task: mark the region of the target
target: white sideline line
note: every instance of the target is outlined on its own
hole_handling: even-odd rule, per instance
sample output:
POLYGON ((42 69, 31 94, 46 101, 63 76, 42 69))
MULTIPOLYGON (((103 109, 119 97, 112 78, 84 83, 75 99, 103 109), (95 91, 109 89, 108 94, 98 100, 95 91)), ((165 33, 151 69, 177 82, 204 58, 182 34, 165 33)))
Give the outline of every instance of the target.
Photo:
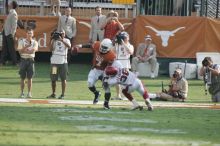
POLYGON ((18 99, 14 98, 16 99, 8 98, 0 98, 0 102, 11 103, 28 103, 29 102, 28 99, 18 99))
MULTIPOLYGON (((93 105, 92 100, 67 100, 51 99, 53 100, 47 99, 30 99, 12 98, 0 98, 0 103, 29 103, 48 104, 63 104, 82 105, 93 105)), ((175 108, 205 108, 220 109, 220 104, 212 103, 191 103, 173 102, 152 102, 153 106, 156 107, 175 108)), ((127 101, 110 101, 110 106, 130 106, 132 105, 131 102, 127 101)), ((103 105, 103 101, 100 101, 96 104, 99 105, 103 105)), ((141 105, 146 106, 142 100, 141 102, 137 102, 141 105)))

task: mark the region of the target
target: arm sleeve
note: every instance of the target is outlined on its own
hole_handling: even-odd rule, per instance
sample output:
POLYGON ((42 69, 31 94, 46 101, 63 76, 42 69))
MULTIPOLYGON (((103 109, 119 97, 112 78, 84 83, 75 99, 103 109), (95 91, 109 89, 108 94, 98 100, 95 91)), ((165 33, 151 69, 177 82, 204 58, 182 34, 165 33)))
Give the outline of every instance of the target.
POLYGON ((38 51, 38 42, 36 40, 34 43, 34 47, 33 47, 35 51, 38 51))
POLYGON ((141 44, 139 44, 135 55, 136 57, 140 56, 140 54, 141 44))
POLYGON ((82 45, 82 48, 92 48, 92 45, 90 44, 86 44, 82 45))
POLYGON ((19 39, 18 44, 17 50, 20 51, 23 47, 23 39, 19 39))
POLYGON ((57 30, 59 33, 61 30, 61 17, 63 16, 59 17, 57 30))
POLYGON ((76 19, 74 18, 72 29, 73 29, 73 37, 77 36, 76 35, 77 30, 76 25, 76 19))
POLYGON ((17 15, 13 14, 15 15, 12 15, 12 24, 11 28, 12 26, 11 30, 11 34, 14 36, 16 32, 17 27, 17 23, 18 19, 17 15))
POLYGON ((90 30, 89 39, 93 39, 92 38, 94 27, 92 20, 91 18, 91 26, 90 30))

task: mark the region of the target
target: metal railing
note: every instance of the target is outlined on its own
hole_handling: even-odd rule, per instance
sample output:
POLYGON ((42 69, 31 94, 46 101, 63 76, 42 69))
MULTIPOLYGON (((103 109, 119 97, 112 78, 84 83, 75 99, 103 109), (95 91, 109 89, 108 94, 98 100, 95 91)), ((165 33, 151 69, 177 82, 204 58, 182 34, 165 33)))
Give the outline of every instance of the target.
MULTIPOLYGON (((173 16, 201 16, 215 18, 220 18, 220 0, 136 0, 134 4, 124 5, 126 4, 114 4, 112 0, 61 0, 61 8, 60 13, 63 14, 65 8, 70 6, 72 9, 72 16, 77 17, 90 18, 94 13, 94 9, 97 5, 103 8, 103 13, 106 14, 111 10, 116 10, 121 18, 133 18, 140 14, 143 15, 150 15, 173 16)), ((17 0, 19 7, 17 11, 19 15, 27 15, 48 16, 54 16, 51 12, 51 6, 49 2, 51 0, 17 0)), ((5 15, 7 10, 4 3, 11 0, 0 0, 0 15, 5 15)))
POLYGON ((136 9, 141 10, 137 13, 144 15, 153 15, 172 16, 190 16, 195 15, 199 16, 200 15, 199 10, 200 9, 200 5, 198 5, 200 0, 137 0, 139 8, 136 9))
MULTIPOLYGON (((112 0, 61 0, 60 11, 61 14, 64 14, 64 10, 67 6, 72 8, 72 14, 74 17, 78 17, 89 18, 95 14, 94 7, 99 6, 103 8, 103 13, 106 14, 111 10, 114 10, 118 12, 120 17, 123 18, 132 18, 136 16, 136 7, 135 3, 130 5, 116 4, 112 3, 112 0)), ((54 16, 54 15, 51 11, 51 6, 49 2, 47 2, 51 0, 17 0, 18 4, 19 4, 19 8, 17 9, 18 15, 26 15, 30 16, 34 15, 41 16, 54 16)), ((3 0, 0 0, 0 14, 3 15, 7 13, 6 10, 3 0)))
POLYGON ((205 16, 213 18, 220 18, 220 0, 202 0, 203 3, 202 4, 203 11, 201 13, 202 16, 205 16))
POLYGON ((172 16, 201 16, 215 18, 220 18, 220 0, 137 0, 137 10, 138 10, 137 14, 146 15, 153 15, 172 16))

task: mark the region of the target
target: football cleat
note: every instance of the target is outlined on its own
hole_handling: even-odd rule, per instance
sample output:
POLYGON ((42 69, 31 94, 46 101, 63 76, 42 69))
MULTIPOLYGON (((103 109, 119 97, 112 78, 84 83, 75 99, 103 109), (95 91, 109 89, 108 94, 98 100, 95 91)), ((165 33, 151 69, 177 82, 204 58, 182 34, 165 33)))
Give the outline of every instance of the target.
POLYGON ((151 101, 145 101, 145 102, 147 106, 148 111, 153 111, 153 107, 151 103, 149 102, 151 101))
POLYGON ((110 109, 109 104, 108 102, 104 102, 104 109, 109 110, 110 109))
POLYGON ((133 106, 131 110, 134 110, 139 109, 140 111, 143 110, 143 106, 137 105, 139 106, 133 106))
POLYGON ((101 97, 101 92, 99 91, 98 90, 95 94, 94 101, 93 99, 93 104, 97 104, 99 100, 100 95, 101 97))
POLYGON ((21 93, 20 98, 25 98, 25 97, 24 93, 21 93))
POLYGON ((62 94, 57 98, 60 99, 64 99, 64 95, 62 94))
POLYGON ((27 98, 32 98, 32 97, 31 93, 28 93, 27 96, 27 98))
POLYGON ((52 94, 46 97, 46 98, 50 99, 51 98, 56 98, 56 95, 54 94, 52 94))

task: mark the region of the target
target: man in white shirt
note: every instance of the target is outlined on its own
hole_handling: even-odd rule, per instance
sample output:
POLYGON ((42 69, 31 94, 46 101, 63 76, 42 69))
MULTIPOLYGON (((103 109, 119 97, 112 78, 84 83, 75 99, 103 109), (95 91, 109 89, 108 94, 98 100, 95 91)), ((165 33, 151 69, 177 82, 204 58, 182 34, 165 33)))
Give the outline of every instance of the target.
POLYGON ((91 43, 95 42, 96 41, 102 41, 104 37, 104 28, 103 30, 102 26, 105 22, 106 18, 106 16, 102 14, 102 10, 101 12, 102 8, 98 6, 95 8, 96 14, 96 15, 91 18, 91 27, 89 37, 91 43))
POLYGON ((51 62, 51 75, 50 73, 51 78, 52 94, 46 98, 56 98, 56 93, 55 95, 56 89, 56 81, 58 80, 58 76, 60 76, 61 80, 62 92, 58 99, 63 99, 66 87, 66 81, 68 70, 67 54, 69 49, 71 48, 71 44, 69 39, 65 38, 65 32, 63 29, 63 31, 56 33, 55 32, 52 36, 51 45, 52 55, 50 60, 51 62))
POLYGON ((7 60, 7 56, 10 55, 12 62, 13 65, 16 65, 17 63, 17 57, 15 48, 14 43, 14 39, 17 27, 18 16, 16 10, 16 9, 18 6, 17 2, 16 1, 12 1, 9 6, 10 10, 10 11, 4 23, 3 30, 2 49, 0 61, 0 65, 5 65, 5 64, 7 60))
POLYGON ((32 29, 28 28, 27 31, 26 36, 27 34, 26 38, 22 39, 18 42, 18 48, 17 48, 20 54, 21 58, 19 74, 20 74, 21 82, 20 80, 21 93, 20 97, 23 98, 24 98, 24 94, 25 78, 29 79, 28 80, 28 91, 27 98, 31 98, 32 96, 31 92, 32 88, 32 78, 34 74, 34 61, 35 53, 38 49, 38 42, 32 38, 34 34, 32 29))

